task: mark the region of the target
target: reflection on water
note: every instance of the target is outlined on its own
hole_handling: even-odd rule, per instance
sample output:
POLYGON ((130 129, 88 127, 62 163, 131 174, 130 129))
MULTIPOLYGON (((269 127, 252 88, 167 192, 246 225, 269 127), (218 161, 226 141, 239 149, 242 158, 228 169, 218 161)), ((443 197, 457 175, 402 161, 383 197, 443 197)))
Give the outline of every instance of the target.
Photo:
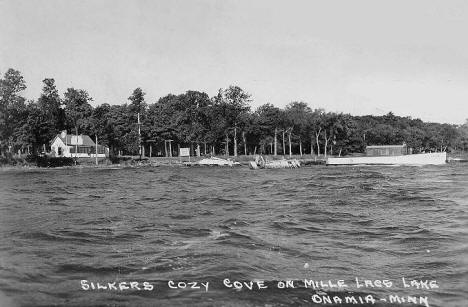
MULTIPOLYGON (((468 217, 468 168, 461 164, 435 167, 316 167, 288 170, 268 170, 252 171, 245 168, 181 168, 173 167, 118 169, 74 169, 5 171, 0 174, 0 302, 12 298, 18 305, 154 305, 219 305, 227 301, 234 305, 302 305, 310 302, 311 291, 303 289, 283 291, 230 291, 222 285, 223 279, 242 280, 262 279, 268 281, 291 279, 337 280, 342 279, 352 281, 356 276, 368 279, 436 279, 441 288, 410 293, 429 296, 434 306, 462 306, 468 299, 467 291, 468 217), (157 286, 157 291, 81 291, 80 280, 91 281, 148 281, 157 286), (167 280, 210 281, 210 290, 167 290, 167 280)), ((388 289, 365 289, 377 295, 388 295, 388 289)))

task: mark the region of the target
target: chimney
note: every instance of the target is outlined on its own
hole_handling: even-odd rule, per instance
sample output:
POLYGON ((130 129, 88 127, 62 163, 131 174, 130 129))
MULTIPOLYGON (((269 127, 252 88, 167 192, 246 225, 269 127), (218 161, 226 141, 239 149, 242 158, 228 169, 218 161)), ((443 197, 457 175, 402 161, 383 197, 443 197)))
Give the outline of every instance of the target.
POLYGON ((61 138, 65 138, 67 136, 67 132, 68 131, 65 130, 61 131, 61 135, 60 133, 61 138))

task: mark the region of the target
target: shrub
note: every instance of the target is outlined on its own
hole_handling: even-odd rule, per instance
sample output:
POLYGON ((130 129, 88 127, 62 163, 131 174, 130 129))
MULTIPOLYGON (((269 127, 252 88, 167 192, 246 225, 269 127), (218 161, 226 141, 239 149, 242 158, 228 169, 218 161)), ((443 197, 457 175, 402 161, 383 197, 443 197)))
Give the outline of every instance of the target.
POLYGON ((75 165, 74 159, 69 157, 56 157, 42 156, 38 156, 29 155, 26 159, 27 162, 36 164, 39 167, 55 167, 70 166, 75 165))

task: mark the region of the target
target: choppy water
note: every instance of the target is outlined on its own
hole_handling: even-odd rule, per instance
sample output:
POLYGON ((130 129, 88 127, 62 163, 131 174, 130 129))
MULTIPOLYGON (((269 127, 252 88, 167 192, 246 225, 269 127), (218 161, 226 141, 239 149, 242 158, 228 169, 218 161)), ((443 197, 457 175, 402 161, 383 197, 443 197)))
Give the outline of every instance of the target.
MULTIPOLYGON (((223 286, 222 279, 243 280, 261 279, 271 282, 288 279, 343 280, 352 285, 355 277, 371 279, 389 279, 399 283, 401 277, 412 279, 435 279, 440 288, 429 290, 402 289, 396 286, 390 289, 367 288, 362 291, 382 297, 390 293, 427 295, 432 306, 468 306, 468 165, 459 164, 434 167, 313 167, 294 170, 270 170, 252 171, 245 168, 185 168, 169 167, 125 169, 74 169, 6 171, 0 173, 0 304, 28 306, 75 305, 242 306, 310 305, 312 289, 269 289, 258 291, 234 291, 223 286), (156 287, 153 291, 82 290, 81 279, 95 282, 148 281, 156 287), (187 289, 179 290, 168 289, 167 280, 182 281, 210 281, 209 291, 187 289)), ((379 301, 380 306, 391 306, 379 301)))

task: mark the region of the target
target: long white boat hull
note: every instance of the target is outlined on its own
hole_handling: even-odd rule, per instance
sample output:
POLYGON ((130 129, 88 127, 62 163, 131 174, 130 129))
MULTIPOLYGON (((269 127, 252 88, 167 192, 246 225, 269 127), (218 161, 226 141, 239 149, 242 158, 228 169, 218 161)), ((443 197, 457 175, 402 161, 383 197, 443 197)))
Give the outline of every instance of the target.
POLYGON ((332 158, 327 158, 326 164, 329 165, 438 165, 445 164, 447 160, 447 152, 437 152, 439 153, 434 153, 414 154, 410 155, 390 156, 376 156, 354 157, 332 158))

